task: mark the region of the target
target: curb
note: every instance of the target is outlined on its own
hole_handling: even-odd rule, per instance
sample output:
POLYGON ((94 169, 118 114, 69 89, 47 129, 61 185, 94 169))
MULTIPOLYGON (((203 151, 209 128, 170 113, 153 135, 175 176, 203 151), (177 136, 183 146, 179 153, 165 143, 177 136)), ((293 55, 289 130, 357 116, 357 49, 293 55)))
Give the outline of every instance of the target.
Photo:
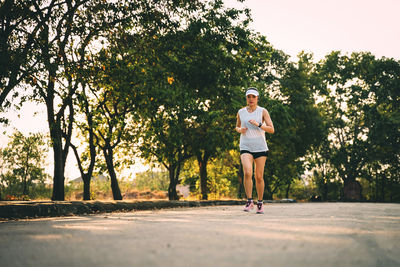
MULTIPOLYGON (((106 202, 100 201, 59 201, 37 202, 18 202, 14 203, 6 202, 0 203, 0 220, 27 219, 31 218, 48 217, 69 216, 83 214, 89 214, 104 213, 120 211, 145 210, 149 210, 169 208, 194 207, 229 205, 244 205, 246 200, 216 200, 194 201, 180 201, 158 200, 156 201, 110 201, 106 202)), ((263 201, 266 203, 293 203, 293 201, 281 200, 277 200, 273 201, 263 201)))

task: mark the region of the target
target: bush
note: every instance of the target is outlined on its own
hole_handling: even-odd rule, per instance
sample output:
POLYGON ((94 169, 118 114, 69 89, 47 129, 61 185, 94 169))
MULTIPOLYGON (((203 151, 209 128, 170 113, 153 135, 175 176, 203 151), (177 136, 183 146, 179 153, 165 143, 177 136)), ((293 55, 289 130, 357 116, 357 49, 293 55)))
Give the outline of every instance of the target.
MULTIPOLYGON (((296 179, 292 182, 289 193, 289 198, 291 198, 300 201, 307 201, 311 199, 311 197, 318 195, 318 191, 316 187, 312 182, 308 183, 307 183, 301 179, 296 179)), ((283 190, 277 194, 278 199, 279 198, 285 198, 285 193, 287 193, 283 190)))
POLYGON ((145 172, 137 173, 135 178, 133 182, 135 188, 142 190, 163 191, 168 191, 169 183, 169 177, 168 172, 164 171, 157 171, 155 172, 150 170, 145 172))
MULTIPOLYGON (((167 199, 167 190, 160 190, 165 188, 168 189, 168 184, 166 178, 168 178, 165 173, 160 174, 159 172, 151 173, 147 171, 136 176, 140 179, 135 179, 132 181, 124 179, 119 179, 119 185, 123 199, 167 199)), ((112 192, 109 180, 91 180, 90 195, 91 200, 113 200, 112 192)), ((65 186, 65 195, 68 200, 83 200, 83 182, 78 183, 71 183, 65 186)))

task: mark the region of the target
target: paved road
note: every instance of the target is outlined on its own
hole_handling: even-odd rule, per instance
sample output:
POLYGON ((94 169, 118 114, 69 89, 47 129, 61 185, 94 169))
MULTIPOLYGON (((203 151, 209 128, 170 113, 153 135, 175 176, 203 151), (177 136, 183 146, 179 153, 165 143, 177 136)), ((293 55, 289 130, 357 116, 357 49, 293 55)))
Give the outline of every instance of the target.
POLYGON ((400 266, 400 204, 345 203, 300 203, 296 204, 268 204, 263 215, 242 212, 239 206, 225 206, 194 208, 183 208, 166 210, 65 217, 6 222, 0 223, 0 266, 166 266, 308 266, 400 266))

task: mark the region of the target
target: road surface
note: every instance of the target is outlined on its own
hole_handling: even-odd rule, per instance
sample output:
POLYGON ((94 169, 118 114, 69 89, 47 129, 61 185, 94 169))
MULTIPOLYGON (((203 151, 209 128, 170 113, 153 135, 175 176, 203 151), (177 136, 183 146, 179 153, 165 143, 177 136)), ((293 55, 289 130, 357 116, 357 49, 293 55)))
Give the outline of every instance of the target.
POLYGON ((299 203, 295 204, 267 204, 263 215, 242 212, 240 206, 224 206, 193 208, 182 208, 163 210, 91 215, 2 222, 0 226, 0 266, 131 266, 272 266, 400 266, 400 204, 350 203, 299 203))

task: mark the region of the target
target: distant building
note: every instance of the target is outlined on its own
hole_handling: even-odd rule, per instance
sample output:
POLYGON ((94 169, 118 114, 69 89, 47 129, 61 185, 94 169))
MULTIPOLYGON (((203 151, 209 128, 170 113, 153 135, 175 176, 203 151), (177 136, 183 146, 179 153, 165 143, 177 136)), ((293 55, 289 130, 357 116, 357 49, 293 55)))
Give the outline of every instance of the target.
POLYGON ((178 192, 183 195, 184 198, 187 198, 190 194, 190 192, 189 185, 177 185, 176 188, 177 192, 178 192))

